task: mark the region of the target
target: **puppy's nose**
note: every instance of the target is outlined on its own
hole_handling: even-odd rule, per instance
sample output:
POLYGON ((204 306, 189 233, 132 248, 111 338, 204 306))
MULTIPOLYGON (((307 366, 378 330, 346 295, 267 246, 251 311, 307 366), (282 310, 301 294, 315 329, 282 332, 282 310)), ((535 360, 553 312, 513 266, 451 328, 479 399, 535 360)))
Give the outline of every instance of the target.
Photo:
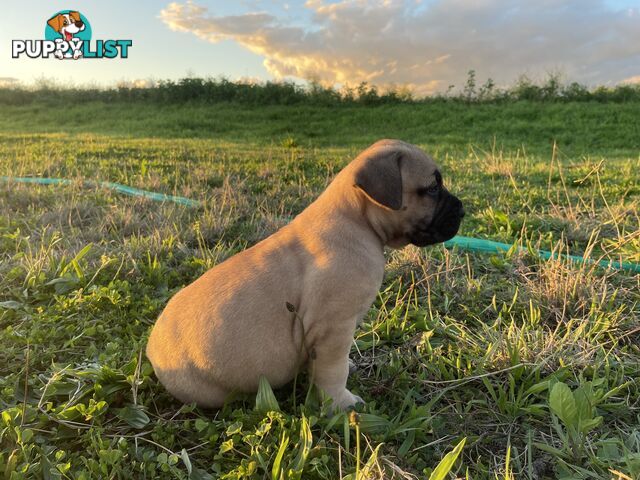
POLYGON ((464 208, 462 203, 458 197, 452 196, 452 210, 456 212, 457 216, 461 218, 465 217, 465 213, 464 208))
POLYGON ((77 20, 79 21, 74 22, 75 26, 79 28, 81 28, 83 25, 83 21, 81 20, 77 20))

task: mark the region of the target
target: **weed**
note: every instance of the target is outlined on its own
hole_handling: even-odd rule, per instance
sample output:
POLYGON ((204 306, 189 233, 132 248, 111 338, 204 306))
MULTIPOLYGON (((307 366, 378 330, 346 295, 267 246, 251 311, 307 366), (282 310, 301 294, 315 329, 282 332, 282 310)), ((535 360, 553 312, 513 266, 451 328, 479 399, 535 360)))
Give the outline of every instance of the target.
MULTIPOLYGON (((533 100, 514 102, 464 101, 398 102, 366 107, 359 104, 379 102, 367 86, 337 108, 334 93, 317 87, 312 106, 306 98, 293 105, 246 106, 256 104, 297 102, 297 89, 191 81, 157 89, 171 97, 160 103, 74 102, 70 116, 85 119, 73 125, 17 94, 20 105, 5 106, 0 121, 0 175, 44 175, 73 179, 69 185, 45 186, 2 183, 0 187, 0 469, 6 478, 216 478, 395 479, 468 477, 473 479, 640 478, 640 381, 640 276, 561 260, 542 261, 525 250, 539 248, 606 259, 640 260, 637 103, 573 103, 557 98, 563 87, 522 85, 522 94, 533 100), (421 144, 441 164, 446 185, 463 199, 468 213, 460 234, 503 241, 526 249, 486 256, 436 247, 386 252, 389 266, 379 296, 356 333, 352 357, 357 367, 348 387, 368 401, 351 416, 331 413, 328 402, 314 391, 306 374, 275 392, 263 381, 257 395, 239 395, 217 412, 178 403, 160 386, 142 353, 150 327, 172 294, 214 265, 272 233, 309 204, 359 149, 379 137, 398 137, 421 144), (82 186, 85 178, 112 181, 202 200, 202 207, 190 209, 82 186), (221 95, 224 88, 241 97, 234 105, 199 99, 221 95), (190 105, 174 103, 188 93, 190 105)), ((588 99, 601 94, 571 86, 571 95, 588 99)), ((474 87, 477 96, 498 95, 493 87, 474 87)), ((101 97, 136 95, 126 91, 101 97)))

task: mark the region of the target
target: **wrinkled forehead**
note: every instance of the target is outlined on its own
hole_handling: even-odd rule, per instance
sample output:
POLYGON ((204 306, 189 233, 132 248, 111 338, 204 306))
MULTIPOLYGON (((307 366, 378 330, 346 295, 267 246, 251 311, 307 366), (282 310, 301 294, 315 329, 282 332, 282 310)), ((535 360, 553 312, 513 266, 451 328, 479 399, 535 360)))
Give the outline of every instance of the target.
POLYGON ((402 148, 403 157, 402 164, 403 173, 409 178, 418 178, 422 179, 434 174, 438 167, 433 158, 413 145, 402 148))

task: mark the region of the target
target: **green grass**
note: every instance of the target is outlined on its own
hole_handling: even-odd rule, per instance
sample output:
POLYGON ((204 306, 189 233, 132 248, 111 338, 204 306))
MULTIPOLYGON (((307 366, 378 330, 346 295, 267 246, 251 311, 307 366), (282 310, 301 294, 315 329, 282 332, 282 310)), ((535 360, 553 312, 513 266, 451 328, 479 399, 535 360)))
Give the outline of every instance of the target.
POLYGON ((358 368, 348 387, 368 402, 355 416, 331 415, 303 376, 274 394, 280 411, 264 412, 275 403, 269 395, 239 397, 219 411, 205 411, 173 401, 157 381, 143 352, 150 326, 173 293, 218 262, 275 231, 319 194, 331 177, 363 147, 382 136, 415 142, 437 157, 450 190, 461 196, 468 214, 459 234, 640 263, 640 161, 639 104, 547 104, 519 102, 500 105, 428 104, 420 105, 309 107, 213 105, 77 104, 62 117, 59 105, 4 106, 0 122, 0 175, 66 177, 78 181, 61 187, 0 183, 0 473, 9 478, 188 478, 253 478, 356 478, 427 478, 443 457, 467 438, 448 478, 640 478, 640 276, 516 254, 484 256, 436 247, 388 252, 387 273, 380 294, 357 333, 352 356, 358 368), (152 202, 82 185, 82 179, 107 180, 204 201, 200 209, 152 202))
POLYGON ((0 118, 0 131, 16 133, 90 133, 131 137, 196 138, 255 145, 279 145, 287 139, 304 148, 336 146, 358 149, 381 138, 399 138, 427 146, 433 154, 442 157, 448 153, 466 154, 470 144, 485 149, 495 147, 512 152, 525 146, 527 153, 548 156, 554 139, 567 155, 576 157, 601 155, 638 158, 640 147, 640 103, 541 103, 520 101, 511 103, 467 105, 456 101, 409 105, 401 104, 368 107, 344 105, 328 106, 291 106, 269 105, 252 108, 232 103, 202 104, 108 103, 101 102, 65 104, 63 115, 58 113, 59 103, 38 102, 23 106, 2 106, 3 114, 0 118))

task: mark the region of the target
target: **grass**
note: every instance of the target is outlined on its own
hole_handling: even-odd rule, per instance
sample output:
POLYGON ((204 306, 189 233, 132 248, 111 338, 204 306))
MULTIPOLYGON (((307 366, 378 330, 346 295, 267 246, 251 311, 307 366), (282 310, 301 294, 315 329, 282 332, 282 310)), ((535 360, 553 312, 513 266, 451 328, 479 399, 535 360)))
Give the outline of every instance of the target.
POLYGON ((216 139, 216 146, 223 142, 248 146, 271 144, 281 146, 288 142, 306 148, 334 146, 356 150, 381 138, 400 138, 428 146, 431 152, 441 158, 448 154, 467 155, 470 144, 485 150, 502 150, 511 154, 524 149, 523 153, 549 157, 554 140, 568 157, 595 156, 637 158, 640 147, 640 126, 636 120, 640 111, 640 103, 541 103, 520 101, 511 103, 467 105, 463 103, 397 104, 368 107, 347 105, 327 106, 298 105, 294 106, 271 105, 248 107, 232 103, 204 104, 110 103, 94 102, 65 105, 65 115, 56 115, 57 103, 39 102, 21 106, 5 105, 0 120, 0 131, 7 133, 89 133, 130 138, 216 139))
POLYGON ((239 397, 217 412, 178 404, 158 383, 143 352, 149 329, 171 295, 209 268, 276 230, 314 199, 334 174, 362 148, 380 137, 396 137, 419 144, 437 157, 449 188, 463 199, 467 215, 460 234, 592 256, 640 262, 638 104, 544 103, 397 105, 362 107, 111 104, 96 102, 70 106, 63 117, 48 103, 4 107, 0 123, 0 175, 65 177, 76 180, 69 186, 52 187, 11 183, 0 186, 0 469, 7 478, 405 478, 527 478, 634 479, 640 477, 640 275, 512 253, 486 256, 436 247, 388 252, 388 267, 381 292, 356 335, 352 356, 358 368, 348 387, 368 402, 354 415, 331 415, 304 375, 271 396, 267 387, 257 396, 239 397), (83 187, 82 179, 107 180, 204 201, 199 210, 122 196, 107 190, 83 187))

